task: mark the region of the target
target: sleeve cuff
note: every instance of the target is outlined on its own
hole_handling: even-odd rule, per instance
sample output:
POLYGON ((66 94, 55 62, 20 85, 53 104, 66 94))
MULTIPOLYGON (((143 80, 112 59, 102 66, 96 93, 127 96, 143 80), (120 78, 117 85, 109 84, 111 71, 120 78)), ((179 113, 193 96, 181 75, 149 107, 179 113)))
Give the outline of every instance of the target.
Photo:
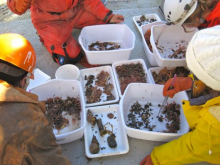
POLYGON ((104 22, 108 23, 113 16, 115 15, 111 13, 114 13, 110 10, 107 14, 103 20, 104 22))

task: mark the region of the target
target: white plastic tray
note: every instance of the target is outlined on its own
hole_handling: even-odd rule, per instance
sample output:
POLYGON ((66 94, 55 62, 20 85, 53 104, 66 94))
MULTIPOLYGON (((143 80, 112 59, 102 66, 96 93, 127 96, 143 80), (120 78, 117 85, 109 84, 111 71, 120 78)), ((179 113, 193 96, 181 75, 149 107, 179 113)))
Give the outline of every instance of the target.
MULTIPOLYGON (((142 83, 131 83, 127 88, 124 95, 123 96, 120 101, 120 110, 123 124, 128 135, 128 136, 139 139, 155 141, 160 141, 167 142, 178 138, 189 131, 189 126, 184 115, 182 108, 182 100, 188 100, 188 97, 185 91, 180 92, 176 94, 173 98, 168 98, 168 103, 173 103, 173 101, 181 106, 180 113, 181 111, 180 118, 180 130, 176 133, 172 133, 154 132, 160 130, 163 130, 165 127, 166 121, 161 122, 157 121, 154 121, 154 123, 157 127, 158 128, 153 131, 149 131, 145 129, 139 129, 131 128, 126 125, 127 119, 128 121, 128 116, 131 105, 132 105, 137 101, 142 105, 147 104, 145 103, 151 102, 153 105, 153 111, 151 111, 153 114, 152 118, 153 117, 157 116, 160 108, 159 109, 158 104, 162 104, 164 98, 162 94, 163 89, 163 85, 150 84, 142 83)), ((159 119, 155 119, 153 120, 157 120, 159 119)))
POLYGON ((41 84, 42 84, 51 79, 51 78, 50 76, 46 74, 42 71, 40 69, 36 68, 33 73, 34 75, 34 79, 32 79, 34 80, 30 79, 30 82, 26 90, 27 91, 29 92, 31 89, 41 84))
POLYGON ((152 66, 158 66, 157 62, 156 61, 152 51, 151 52, 145 40, 145 37, 144 36, 147 30, 151 29, 152 26, 161 24, 165 24, 165 22, 163 21, 156 21, 158 22, 149 23, 151 24, 142 25, 141 28, 141 32, 142 40, 144 48, 144 50, 149 62, 151 65, 152 66))
POLYGON ((80 34, 79 38, 79 42, 86 55, 87 59, 90 64, 111 64, 114 62, 122 61, 127 60, 130 58, 131 51, 134 49, 135 41, 135 36, 134 34, 127 25, 123 24, 109 24, 105 25, 101 25, 87 26, 83 28, 80 34), (88 46, 92 43, 98 42, 96 41, 103 42, 112 42, 121 45, 121 48, 116 50, 100 51, 89 51, 88 46))
POLYGON ((147 83, 152 83, 151 80, 150 76, 149 78, 149 73, 146 65, 143 59, 133 59, 135 60, 130 60, 126 61, 113 63, 112 66, 113 71, 117 87, 118 91, 120 97, 122 97, 122 94, 120 86, 120 82, 118 78, 118 73, 117 75, 116 67, 124 64, 132 64, 132 63, 134 64, 141 63, 144 71, 147 77, 146 80, 147 83))
POLYGON ((111 148, 109 147, 107 142, 107 138, 109 135, 107 134, 102 137, 100 136, 99 131, 97 124, 93 127, 92 126, 89 122, 86 122, 86 125, 84 133, 85 147, 87 157, 92 158, 108 156, 123 154, 126 154, 129 150, 129 146, 127 136, 124 128, 122 124, 121 115, 119 110, 119 106, 118 104, 114 104, 112 105, 100 106, 87 108, 86 111, 86 115, 88 110, 88 109, 92 112, 95 117, 96 114, 96 119, 101 118, 102 120, 103 125, 107 123, 108 122, 113 125, 113 132, 116 136, 117 147, 115 148, 111 148), (89 149, 93 135, 95 135, 98 141, 100 146, 103 149, 100 149, 99 153, 95 154, 90 153, 89 149), (114 118, 110 119, 106 116, 110 113, 114 114, 114 118))
POLYGON ((163 25, 155 25, 151 27, 151 34, 150 41, 153 49, 153 53, 158 66, 165 67, 167 67, 186 66, 186 60, 185 58, 179 59, 170 59, 168 56, 174 53, 173 52, 172 49, 176 51, 179 47, 179 45, 187 47, 189 42, 193 36, 198 30, 197 28, 195 29, 196 28, 192 29, 195 30, 193 32, 185 33, 183 27, 181 26, 170 25, 166 25, 162 24, 163 25), (163 52, 158 49, 158 47, 162 48, 163 52), (156 43, 158 39, 158 46, 156 46, 156 43))
POLYGON ((84 130, 85 126, 85 122, 86 118, 85 113, 85 107, 83 94, 81 86, 78 80, 61 80, 53 79, 55 80, 50 80, 43 84, 35 87, 31 90, 31 93, 38 95, 39 99, 39 101, 45 101, 50 98, 60 97, 63 99, 67 99, 65 98, 70 97, 79 98, 81 105, 81 115, 80 113, 81 118, 80 122, 80 126, 78 129, 74 130, 73 131, 74 125, 71 124, 67 127, 66 127, 58 132, 56 129, 53 129, 56 139, 58 144, 62 144, 71 142, 75 140, 80 139, 83 135, 84 130))
MULTIPOLYGON (((92 106, 96 106, 100 105, 109 104, 115 103, 119 101, 119 98, 116 85, 115 82, 114 76, 112 71, 112 67, 110 66, 101 66, 103 67, 98 67, 86 69, 81 69, 80 72, 80 81, 82 86, 84 99, 85 101, 85 106, 87 107, 92 106), (102 93, 101 97, 101 101, 100 102, 92 103, 86 103, 86 99, 87 101, 85 94, 86 88, 85 90, 85 85, 87 82, 87 80, 85 80, 85 76, 94 75, 96 78, 101 71, 105 71, 109 73, 110 79, 107 81, 110 83, 114 86, 112 93, 115 97, 115 99, 114 100, 106 101, 107 97, 108 96, 104 93, 102 93)), ((99 88, 103 91, 103 87, 97 87, 99 88)), ((93 86, 95 86, 95 81, 93 81, 93 86)), ((94 79, 97 80, 97 79, 98 78, 94 79)))
MULTIPOLYGON (((156 19, 156 21, 154 22, 161 21, 160 17, 155 13, 151 13, 153 14, 144 14, 147 19, 156 19)), ((144 25, 138 26, 140 25, 136 22, 141 20, 140 19, 140 17, 143 15, 137 15, 139 16, 135 16, 134 15, 133 20, 136 26, 140 33, 141 33, 141 27, 144 25)), ((145 22, 144 26, 145 25, 148 24, 152 24, 149 22, 145 22)), ((154 23, 153 21, 152 23, 154 23)))

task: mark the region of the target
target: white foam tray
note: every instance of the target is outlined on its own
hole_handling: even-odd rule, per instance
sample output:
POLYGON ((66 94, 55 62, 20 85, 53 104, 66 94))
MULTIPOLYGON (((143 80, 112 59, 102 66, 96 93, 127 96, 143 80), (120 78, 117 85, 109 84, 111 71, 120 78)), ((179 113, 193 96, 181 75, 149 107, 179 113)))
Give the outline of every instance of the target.
POLYGON ((149 48, 145 40, 145 37, 144 36, 147 30, 151 29, 152 26, 161 24, 165 24, 165 22, 163 21, 156 21, 158 22, 149 23, 151 24, 142 25, 141 28, 141 32, 142 40, 144 48, 144 50, 149 62, 151 65, 152 66, 158 66, 158 65, 153 54, 153 53, 149 48))
POLYGON ((114 62, 122 61, 127 60, 130 58, 131 51, 134 49, 135 41, 135 36, 134 34, 127 25, 123 24, 109 24, 105 25, 101 25, 87 26, 83 28, 79 36, 79 42, 81 46, 84 51, 88 61, 91 64, 111 64, 114 62), (121 48, 116 50, 98 51, 89 51, 88 46, 92 43, 98 42, 96 41, 103 42, 111 42, 119 44, 121 48))
POLYGON ((108 122, 112 124, 113 126, 113 132, 116 136, 117 147, 115 148, 111 148, 109 147, 107 142, 107 138, 109 135, 107 134, 102 137, 100 136, 99 131, 97 124, 93 127, 92 126, 89 122, 86 122, 86 125, 84 133, 85 146, 86 156, 90 158, 94 158, 101 157, 117 155, 124 154, 128 153, 129 149, 129 146, 127 136, 124 128, 122 124, 121 115, 119 110, 119 106, 118 104, 115 104, 111 105, 101 106, 86 108, 86 115, 88 110, 88 109, 94 114, 92 115, 96 115, 96 119, 101 118, 102 120, 103 125, 107 123, 108 122), (99 153, 95 154, 90 153, 89 149, 92 139, 93 135, 95 135, 99 143, 100 147, 104 148, 105 146, 105 149, 100 149, 99 153), (111 119, 110 119, 106 116, 110 113, 114 114, 115 118, 111 119))
POLYGON ((81 138, 83 135, 84 130, 85 126, 85 122, 86 118, 85 113, 85 107, 83 94, 82 90, 81 85, 78 80, 62 80, 52 79, 54 80, 50 80, 45 83, 40 85, 33 88, 32 87, 31 93, 38 95, 39 99, 39 101, 45 101, 50 98, 61 97, 61 99, 67 99, 67 97, 70 97, 79 98, 81 106, 81 112, 80 114, 81 118, 80 122, 80 126, 78 129, 74 130, 73 129, 75 126, 69 122, 69 126, 62 129, 58 132, 54 127, 53 131, 55 135, 58 144, 62 144, 71 142, 81 138))
POLYGON ((151 27, 151 34, 150 41, 153 49, 153 53, 158 66, 165 67, 167 67, 186 66, 186 60, 185 58, 179 59, 170 59, 168 56, 174 53, 173 52, 172 49, 177 50, 179 47, 179 45, 187 47, 189 42, 193 36, 198 30, 197 28, 195 29, 196 28, 192 29, 195 30, 193 32, 185 33, 183 28, 182 26, 168 25, 160 24, 162 25, 155 25, 151 27), (158 46, 162 48, 163 48, 163 52, 159 51, 155 43, 158 39, 158 46))
MULTIPOLYGON (((85 101, 85 105, 86 107, 93 106, 97 106, 106 104, 110 104, 115 103, 119 101, 119 97, 116 85, 115 80, 113 73, 112 68, 111 66, 103 66, 101 67, 97 67, 86 69, 81 69, 80 72, 80 80, 83 91, 83 96, 85 101), (114 86, 112 93, 115 97, 115 99, 114 100, 106 101, 107 97, 108 96, 104 93, 102 93, 101 97, 101 101, 100 102, 92 103, 86 103, 86 99, 87 101, 85 94, 86 88, 85 90, 85 85, 87 82, 87 80, 85 80, 85 76, 94 75, 96 78, 101 71, 105 71, 109 73, 110 79, 107 81, 110 83, 114 86)), ((93 86, 95 86, 95 80, 97 80, 97 77, 93 82, 93 86)), ((99 88, 103 91, 103 87, 97 87, 99 88)))
MULTIPOLYGON (((158 20, 154 22, 161 21, 160 17, 155 13, 151 13, 153 14, 142 14, 145 15, 146 18, 149 19, 155 19, 158 20)), ((141 27, 144 25, 139 26, 137 22, 138 21, 140 21, 140 17, 143 15, 137 15, 139 16, 135 16, 134 15, 133 20, 136 26, 140 33, 141 33, 141 27)), ((152 24, 147 22, 146 21, 145 25, 148 24, 152 24)))
POLYGON ((112 64, 113 74, 114 72, 115 81, 117 86, 118 94, 119 92, 119 97, 121 98, 123 94, 122 93, 120 87, 120 82, 118 78, 118 73, 117 75, 116 67, 124 64, 132 64, 132 63, 134 64, 141 63, 144 71, 147 77, 146 79, 147 83, 152 83, 151 78, 150 79, 148 69, 143 59, 133 59, 135 60, 130 60, 121 62, 117 62, 112 64))
POLYGON ((163 85, 150 84, 142 83, 131 83, 127 88, 124 95, 123 96, 120 101, 120 111, 121 113, 123 126, 124 126, 128 136, 139 139, 155 141, 158 141, 167 142, 178 138, 189 131, 189 126, 184 115, 182 107, 182 100, 188 100, 188 97, 185 91, 180 92, 176 94, 173 98, 168 98, 168 103, 171 103, 176 102, 176 103, 181 105, 180 113, 180 130, 176 133, 171 133, 155 132, 159 130, 161 130, 160 131, 164 129, 167 122, 165 121, 161 122, 160 123, 156 117, 157 116, 160 109, 157 104, 162 104, 164 98, 162 94, 163 89, 163 85), (145 129, 139 129, 131 128, 126 125, 127 120, 128 122, 128 118, 127 116, 129 113, 130 107, 137 101, 142 105, 147 104, 145 103, 151 102, 153 106, 152 109, 154 121, 151 122, 156 125, 155 131, 149 131, 144 128, 145 129))

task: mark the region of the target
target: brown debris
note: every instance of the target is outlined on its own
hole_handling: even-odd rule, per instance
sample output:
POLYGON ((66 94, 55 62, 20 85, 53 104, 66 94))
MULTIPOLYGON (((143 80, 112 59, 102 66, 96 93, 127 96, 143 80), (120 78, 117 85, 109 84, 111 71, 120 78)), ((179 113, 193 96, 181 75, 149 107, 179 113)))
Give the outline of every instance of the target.
MULTIPOLYGON (((143 126, 143 127, 148 129, 150 131, 154 131, 154 129, 156 126, 157 125, 152 125, 150 119, 154 120, 153 119, 152 114, 153 109, 151 109, 151 103, 147 103, 144 107, 143 109, 142 105, 137 101, 131 106, 129 115, 128 116, 127 126, 132 128, 139 129, 143 126), (139 116, 138 118, 136 117, 139 116)), ((165 121, 167 130, 162 131, 162 132, 171 133, 177 133, 177 132, 180 128, 180 105, 175 103, 171 103, 165 106, 162 112, 163 115, 157 116, 158 120, 161 122, 165 121)))
POLYGON ((170 59, 174 59, 172 58, 177 59, 181 59, 185 58, 186 51, 186 47, 184 46, 180 46, 179 44, 179 48, 177 50, 171 49, 173 52, 174 53, 168 56, 170 59))
POLYGON ((77 98, 68 97, 66 100, 62 100, 61 98, 57 97, 55 98, 51 98, 47 99, 46 104, 47 115, 50 119, 54 126, 57 130, 60 130, 67 126, 69 123, 69 121, 65 118, 63 117, 62 112, 65 112, 70 115, 74 115, 79 121, 80 119, 81 105, 79 99, 77 98))
POLYGON ((114 118, 114 114, 110 113, 106 116, 111 119, 114 118))
POLYGON ((86 87, 86 93, 85 91, 86 95, 87 103, 92 103, 99 102, 100 101, 100 97, 102 94, 102 90, 100 89, 96 86, 94 87, 90 85, 89 87, 86 87))
POLYGON ((85 90, 86 88, 85 94, 87 101, 85 102, 89 103, 93 103, 100 102, 101 100, 101 96, 104 92, 107 96, 106 102, 107 101, 112 100, 116 99, 115 98, 111 92, 114 87, 111 83, 108 83, 108 82, 110 78, 109 73, 105 71, 102 71, 96 76, 93 75, 85 76, 85 80, 87 80, 86 84, 85 85, 85 90), (95 80, 95 85, 93 85, 93 81, 97 78, 96 82, 95 80), (103 87, 104 88, 99 88, 99 87, 103 87))
POLYGON ((152 72, 152 75, 156 84, 160 84, 164 85, 170 78, 173 78, 176 73, 177 77, 187 77, 189 75, 190 71, 184 67, 176 67, 171 69, 167 69, 166 67, 164 68, 157 73, 155 72, 156 71, 152 72))
POLYGON ((153 52, 151 43, 150 43, 151 29, 150 29, 146 31, 144 35, 145 40, 148 46, 150 51, 153 52))
POLYGON ((94 75, 88 75, 90 76, 85 76, 85 80, 87 80, 86 86, 92 85, 95 77, 94 75))
POLYGON ((152 18, 146 18, 145 15, 143 15, 139 18, 141 19, 136 21, 137 22, 139 26, 146 24, 147 24, 157 21, 156 19, 152 18))
POLYGON ((143 67, 141 63, 133 64, 134 63, 130 64, 124 64, 116 67, 116 69, 118 76, 120 84, 121 92, 123 94, 127 86, 131 83, 145 83, 147 82, 146 79, 147 76, 144 71, 143 67))
POLYGON ((102 92, 108 94, 106 95, 111 95, 112 93, 111 92, 114 87, 113 85, 109 83, 110 84, 105 85, 104 88, 104 92, 102 92))
POLYGON ((107 101, 115 100, 115 96, 111 94, 112 95, 107 96, 107 101))
POLYGON ((89 50, 92 51, 101 51, 112 50, 116 50, 122 47, 118 44, 110 42, 102 42, 96 41, 98 42, 92 43, 89 45, 89 50))
POLYGON ((97 76, 98 81, 95 82, 96 85, 101 86, 105 86, 107 84, 109 77, 109 73, 104 71, 101 71, 97 76))

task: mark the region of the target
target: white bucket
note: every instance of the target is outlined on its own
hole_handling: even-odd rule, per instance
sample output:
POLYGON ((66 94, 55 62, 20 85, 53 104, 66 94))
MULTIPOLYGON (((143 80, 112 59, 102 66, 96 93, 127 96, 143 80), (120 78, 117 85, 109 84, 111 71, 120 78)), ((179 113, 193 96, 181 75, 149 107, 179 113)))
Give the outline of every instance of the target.
POLYGON ((55 78, 58 79, 74 80, 78 79, 80 74, 80 72, 78 68, 79 67, 74 66, 76 65, 69 64, 65 64, 67 65, 60 66, 55 73, 55 78))

